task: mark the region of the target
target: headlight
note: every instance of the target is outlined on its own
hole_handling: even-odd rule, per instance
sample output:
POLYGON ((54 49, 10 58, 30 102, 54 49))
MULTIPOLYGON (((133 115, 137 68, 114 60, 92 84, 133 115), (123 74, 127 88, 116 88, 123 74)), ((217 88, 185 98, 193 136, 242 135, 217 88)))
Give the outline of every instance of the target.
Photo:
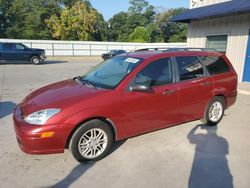
POLYGON ((42 125, 50 118, 56 114, 60 112, 60 109, 44 109, 46 110, 41 110, 33 113, 25 117, 24 120, 28 123, 33 124, 42 125))

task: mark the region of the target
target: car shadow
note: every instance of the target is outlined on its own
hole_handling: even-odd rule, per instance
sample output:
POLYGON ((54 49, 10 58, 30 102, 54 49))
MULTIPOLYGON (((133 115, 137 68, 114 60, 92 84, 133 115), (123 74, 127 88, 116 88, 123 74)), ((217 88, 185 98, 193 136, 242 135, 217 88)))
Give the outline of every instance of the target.
POLYGON ((187 137, 190 143, 195 145, 195 152, 192 166, 191 175, 190 173, 188 188, 203 188, 220 187, 233 188, 233 178, 231 174, 226 156, 229 154, 229 148, 227 140, 221 136, 217 135, 217 126, 199 125, 192 129, 189 133, 187 137), (196 133, 198 128, 206 131, 204 133, 196 133))
POLYGON ((95 163, 81 163, 83 164, 79 164, 72 170, 71 171, 65 178, 52 186, 50 187, 55 188, 59 188, 64 187, 62 188, 67 188, 79 178, 88 170, 92 167, 93 167, 95 163))
POLYGON ((16 104, 10 101, 6 101, 8 102, 0 102, 0 119, 1 119, 6 116, 10 115, 13 111, 16 105, 16 104))
MULTIPOLYGON (((53 188, 62 188, 60 187, 66 188, 70 187, 72 183, 73 183, 78 179, 88 170, 94 166, 95 164, 94 162, 91 162, 87 163, 81 163, 76 166, 66 177, 57 183, 51 186, 53 188)), ((119 141, 115 142, 113 146, 111 152, 110 150, 110 154, 114 152, 116 150, 126 142, 126 140, 121 140, 123 141, 119 141)))
POLYGON ((46 64, 55 64, 68 63, 68 61, 64 61, 54 60, 47 60, 43 62, 42 61, 41 65, 46 64))
MULTIPOLYGON (((8 60, 8 61, 3 60, 1 61, 0 62, 0 66, 1 64, 3 65, 7 65, 11 64, 16 65, 32 65, 32 63, 28 61, 16 60, 8 60)), ((68 63, 68 61, 54 60, 47 60, 42 62, 38 65, 42 65, 55 64, 68 63)))

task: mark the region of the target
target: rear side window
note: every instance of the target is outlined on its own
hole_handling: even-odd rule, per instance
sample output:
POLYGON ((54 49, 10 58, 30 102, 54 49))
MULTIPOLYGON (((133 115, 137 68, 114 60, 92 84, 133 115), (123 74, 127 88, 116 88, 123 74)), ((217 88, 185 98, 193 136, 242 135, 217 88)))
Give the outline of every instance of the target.
POLYGON ((210 75, 214 75, 230 72, 230 68, 229 67, 225 61, 222 57, 214 56, 206 56, 208 57, 203 57, 204 59, 204 61, 206 68, 208 71, 210 75))
POLYGON ((180 81, 183 81, 192 79, 199 78, 204 76, 203 66, 201 62, 198 58, 199 57, 193 56, 184 56, 182 57, 176 57, 177 63, 178 68, 179 72, 180 81))
POLYGON ((3 50, 13 50, 13 44, 9 43, 5 43, 4 45, 3 43, 3 50))

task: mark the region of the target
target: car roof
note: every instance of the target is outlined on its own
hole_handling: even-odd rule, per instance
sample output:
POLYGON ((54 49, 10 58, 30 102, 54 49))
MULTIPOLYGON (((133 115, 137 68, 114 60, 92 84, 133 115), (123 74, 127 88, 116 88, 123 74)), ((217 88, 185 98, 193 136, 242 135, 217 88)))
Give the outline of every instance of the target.
POLYGON ((174 50, 157 50, 151 51, 143 50, 131 52, 119 55, 120 56, 126 56, 130 57, 146 59, 155 57, 170 56, 222 56, 222 54, 216 51, 200 51, 196 50, 192 51, 177 50, 172 49, 174 50))

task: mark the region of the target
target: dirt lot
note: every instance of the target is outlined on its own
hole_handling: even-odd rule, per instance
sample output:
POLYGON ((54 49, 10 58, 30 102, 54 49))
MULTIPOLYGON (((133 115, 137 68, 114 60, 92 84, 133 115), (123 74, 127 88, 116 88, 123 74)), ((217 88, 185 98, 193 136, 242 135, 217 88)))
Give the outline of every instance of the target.
POLYGON ((81 59, 53 59, 42 65, 37 66, 22 64, 0 64, 0 172, 0 188, 19 187, 86 187, 90 188, 95 187, 102 187, 115 188, 119 187, 164 188, 205 187, 209 188, 216 187, 231 188, 229 187, 248 188, 250 184, 250 114, 250 97, 247 93, 243 94, 239 94, 236 105, 228 110, 222 122, 217 127, 197 126, 202 124, 197 121, 158 131, 133 138, 118 143, 112 154, 101 161, 93 164, 80 164, 76 162, 68 151, 63 154, 37 156, 27 155, 20 151, 17 144, 13 127, 11 114, 14 107, 28 94, 35 89, 53 82, 73 77, 82 74, 97 63, 100 59, 81 59))

